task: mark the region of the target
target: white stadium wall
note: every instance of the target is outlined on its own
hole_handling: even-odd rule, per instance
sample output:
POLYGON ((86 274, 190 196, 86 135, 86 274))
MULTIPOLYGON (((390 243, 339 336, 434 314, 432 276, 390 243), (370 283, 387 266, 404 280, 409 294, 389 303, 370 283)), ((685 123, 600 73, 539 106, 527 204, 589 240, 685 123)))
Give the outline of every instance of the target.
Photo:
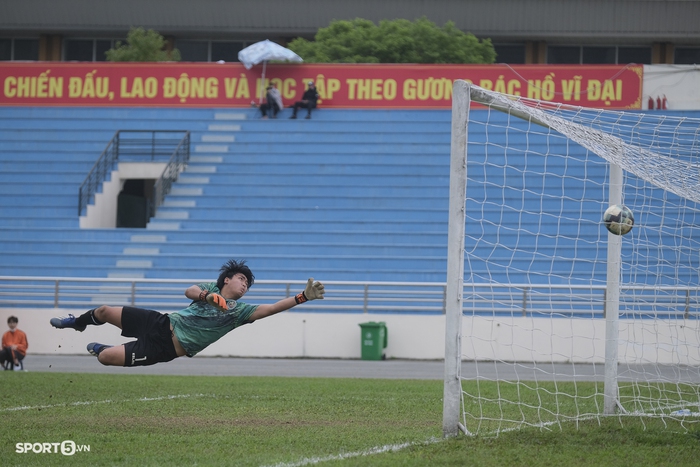
MULTIPOLYGON (((444 333, 445 319, 442 315, 374 314, 314 313, 286 312, 234 330, 198 355, 205 356, 280 358, 316 358, 361 359, 361 322, 386 322, 389 343, 384 351, 387 358, 424 360, 442 359, 444 355, 444 333)), ((495 336, 489 340, 465 342, 462 349, 465 359, 485 360, 604 363, 605 319, 562 318, 553 320, 527 317, 486 319, 482 317, 464 317, 462 334, 473 328, 483 332, 470 331, 475 335, 495 336)), ((686 364, 700 359, 700 322, 696 320, 645 320, 627 321, 623 319, 620 324, 619 362, 632 364, 653 362, 672 364, 686 364), (632 343, 625 338, 653 333, 657 342, 632 343)), ((8 315, 16 315, 19 319, 19 328, 28 333, 29 353, 55 355, 84 355, 89 342, 117 344, 131 340, 121 337, 118 329, 109 325, 90 327, 84 332, 53 329, 49 323, 51 317, 65 315, 76 310, 48 309, 16 309, 2 308, 0 312, 0 322, 6 323, 8 315)))

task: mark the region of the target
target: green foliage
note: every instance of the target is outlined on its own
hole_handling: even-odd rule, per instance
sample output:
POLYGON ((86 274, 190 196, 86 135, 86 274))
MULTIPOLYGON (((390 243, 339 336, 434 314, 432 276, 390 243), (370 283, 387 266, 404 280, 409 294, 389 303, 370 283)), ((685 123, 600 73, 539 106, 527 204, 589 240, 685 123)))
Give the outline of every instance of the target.
POLYGON ((290 42, 288 47, 298 54, 308 63, 424 63, 435 64, 454 63, 458 64, 493 63, 496 57, 496 53, 489 39, 479 41, 472 33, 465 33, 457 29, 452 21, 448 22, 441 28, 424 17, 413 22, 403 19, 381 21, 378 26, 368 20, 362 19, 334 21, 328 27, 319 29, 314 41, 298 38, 290 42))
POLYGON ((180 52, 176 49, 169 51, 163 50, 166 43, 165 39, 155 31, 151 30, 147 31, 140 27, 131 29, 127 36, 126 45, 119 41, 114 48, 109 50, 105 53, 108 61, 117 62, 148 62, 171 61, 180 61, 180 52))

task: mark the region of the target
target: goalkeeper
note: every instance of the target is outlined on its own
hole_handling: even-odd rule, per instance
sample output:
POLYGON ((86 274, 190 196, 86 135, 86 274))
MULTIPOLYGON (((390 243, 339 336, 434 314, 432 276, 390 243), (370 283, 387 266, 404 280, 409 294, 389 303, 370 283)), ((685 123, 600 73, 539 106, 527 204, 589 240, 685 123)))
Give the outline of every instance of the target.
POLYGON ((230 260, 222 266, 217 282, 203 283, 191 286, 185 290, 185 294, 192 302, 187 308, 171 314, 125 306, 101 306, 76 317, 51 318, 50 324, 59 329, 70 328, 83 332, 88 325, 100 325, 109 323, 122 329, 122 336, 137 338, 118 347, 92 342, 86 349, 104 365, 125 366, 143 366, 169 361, 182 356, 192 357, 234 329, 238 327, 289 309, 298 304, 311 300, 324 298, 324 285, 309 278, 303 293, 277 301, 273 304, 250 305, 238 301, 254 283, 254 276, 245 261, 230 260))

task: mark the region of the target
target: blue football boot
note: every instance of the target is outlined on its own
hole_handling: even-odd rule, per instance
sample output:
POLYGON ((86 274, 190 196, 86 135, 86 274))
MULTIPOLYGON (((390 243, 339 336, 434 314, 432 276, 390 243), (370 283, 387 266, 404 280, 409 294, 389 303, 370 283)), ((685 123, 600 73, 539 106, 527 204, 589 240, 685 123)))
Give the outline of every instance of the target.
POLYGON ((110 348, 113 346, 98 343, 94 342, 91 343, 87 345, 87 349, 90 354, 94 356, 98 356, 101 352, 108 348, 110 348))
POLYGON ((86 328, 85 326, 81 327, 76 326, 76 317, 69 313, 68 317, 64 317, 52 318, 49 323, 54 327, 59 329, 70 328, 74 329, 80 332, 84 331, 86 328))

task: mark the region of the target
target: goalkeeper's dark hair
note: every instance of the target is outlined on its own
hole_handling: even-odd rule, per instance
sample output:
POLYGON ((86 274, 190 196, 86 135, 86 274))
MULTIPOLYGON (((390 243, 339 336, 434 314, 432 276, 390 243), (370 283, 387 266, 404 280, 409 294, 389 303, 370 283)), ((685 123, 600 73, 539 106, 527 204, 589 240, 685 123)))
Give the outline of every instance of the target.
POLYGON ((240 273, 246 277, 248 282, 248 288, 252 287, 255 278, 251 270, 246 264, 246 260, 235 261, 237 260, 230 260, 221 267, 220 272, 217 282, 217 287, 221 290, 224 285, 225 278, 232 278, 235 274, 240 273))

